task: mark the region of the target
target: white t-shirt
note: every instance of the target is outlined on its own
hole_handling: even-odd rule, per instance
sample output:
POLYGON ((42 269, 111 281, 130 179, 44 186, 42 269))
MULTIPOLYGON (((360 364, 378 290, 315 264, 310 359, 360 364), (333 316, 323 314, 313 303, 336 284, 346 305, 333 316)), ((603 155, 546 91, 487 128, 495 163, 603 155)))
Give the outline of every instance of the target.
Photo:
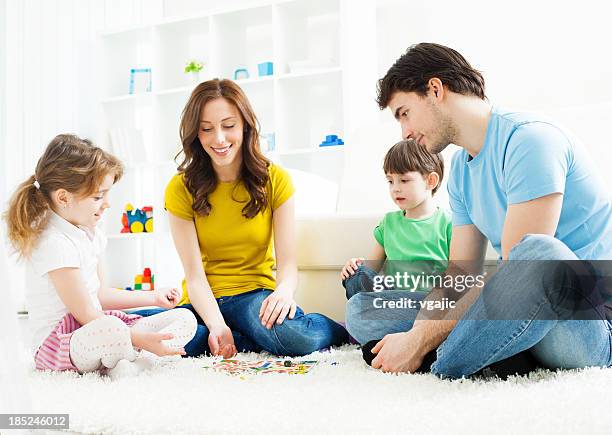
POLYGON ((32 349, 35 353, 60 320, 69 312, 59 297, 57 292, 50 279, 48 272, 62 268, 79 268, 82 280, 95 308, 102 310, 97 294, 100 284, 98 273, 98 263, 106 245, 106 239, 101 230, 97 229, 93 232, 83 227, 77 227, 51 211, 51 216, 47 227, 44 231, 34 250, 26 268, 26 299, 32 336, 32 349))

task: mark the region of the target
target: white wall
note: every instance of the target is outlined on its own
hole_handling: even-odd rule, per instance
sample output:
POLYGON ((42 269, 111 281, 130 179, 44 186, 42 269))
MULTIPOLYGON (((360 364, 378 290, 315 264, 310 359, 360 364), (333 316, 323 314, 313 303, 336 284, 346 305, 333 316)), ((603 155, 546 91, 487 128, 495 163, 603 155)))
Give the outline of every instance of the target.
MULTIPOLYGON (((18 183, 33 173, 38 158, 49 141, 60 132, 71 132, 87 137, 95 137, 97 127, 97 99, 95 45, 96 35, 105 23, 104 2, 99 0, 6 0, 6 14, 1 17, 7 34, 6 50, 2 50, 7 59, 5 73, 6 92, 2 92, 6 102, 6 113, 2 118, 6 127, 2 145, 3 157, 0 164, 3 180, 0 210, 4 210, 9 195, 18 183)), ((23 268, 13 262, 8 266, 16 284, 22 282, 23 268)))
MULTIPOLYGON (((563 111, 562 121, 569 129, 584 137, 585 143, 597 157, 600 170, 611 173, 612 157, 609 150, 612 146, 607 127, 612 120, 612 112, 603 103, 612 103, 612 88, 609 83, 612 72, 612 58, 609 54, 612 35, 610 3, 596 0, 576 2, 545 0, 516 0, 508 4, 483 0, 441 0, 436 2, 395 0, 379 0, 378 5, 377 65, 380 78, 410 45, 420 42, 436 42, 455 48, 484 74, 488 95, 492 103, 517 109, 541 111, 555 115, 563 111), (572 117, 574 105, 581 114, 579 120, 572 117)), ((371 209, 393 209, 381 167, 385 151, 400 138, 400 129, 388 110, 381 113, 378 119, 364 122, 362 141, 351 148, 340 205, 343 211, 361 211, 365 201, 371 209)), ((443 203, 447 202, 445 192, 441 191, 438 199, 443 203)), ((373 105, 375 97, 375 82, 370 90, 373 105)), ((445 153, 447 163, 453 151, 445 153)))
MULTIPOLYGON (((0 0, 0 162, 7 162, 6 147, 6 26, 7 22, 6 7, 6 0, 0 0)), ((0 167, 0 204, 4 203, 6 193, 7 175, 4 171, 4 167, 0 167)))

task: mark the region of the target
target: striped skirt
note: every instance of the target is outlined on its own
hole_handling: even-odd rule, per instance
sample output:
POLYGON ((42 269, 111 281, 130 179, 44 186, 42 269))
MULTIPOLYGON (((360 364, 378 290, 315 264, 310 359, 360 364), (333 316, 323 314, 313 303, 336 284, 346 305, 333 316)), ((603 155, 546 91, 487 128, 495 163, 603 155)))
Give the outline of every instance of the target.
MULTIPOLYGON (((40 346, 34 357, 37 370, 52 370, 56 371, 69 370, 77 371, 70 358, 70 340, 73 332, 80 328, 81 324, 69 313, 60 320, 53 330, 40 346)), ((122 320, 127 326, 131 327, 141 316, 133 314, 127 314, 118 310, 103 311, 105 315, 112 315, 122 320)))

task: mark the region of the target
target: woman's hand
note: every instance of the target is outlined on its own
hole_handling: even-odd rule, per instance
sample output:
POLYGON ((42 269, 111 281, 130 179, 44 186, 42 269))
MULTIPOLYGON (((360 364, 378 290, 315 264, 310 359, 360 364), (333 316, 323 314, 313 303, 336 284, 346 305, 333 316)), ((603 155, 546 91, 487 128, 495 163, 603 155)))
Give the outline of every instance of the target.
POLYGON ((284 321, 286 317, 293 319, 296 313, 297 305, 293 297, 293 292, 278 288, 273 292, 264 300, 260 309, 259 315, 262 325, 270 330, 275 322, 279 325, 284 321))
POLYGON ((359 266, 360 265, 364 262, 364 258, 358 257, 360 258, 352 258, 347 261, 343 268, 341 272, 341 277, 343 280, 346 279, 355 274, 359 266))
POLYGON ((138 332, 131 329, 131 335, 132 345, 137 348, 145 350, 159 356, 180 355, 185 355, 186 353, 183 347, 176 349, 168 347, 162 342, 165 340, 169 340, 175 337, 169 333, 147 332, 138 332))
POLYGON ((155 304, 156 306, 169 309, 176 307, 181 298, 181 293, 178 289, 174 288, 157 288, 152 292, 154 292, 155 304))
POLYGON ((213 356, 221 356, 226 359, 234 356, 237 352, 231 330, 225 323, 216 325, 209 328, 208 346, 213 356))

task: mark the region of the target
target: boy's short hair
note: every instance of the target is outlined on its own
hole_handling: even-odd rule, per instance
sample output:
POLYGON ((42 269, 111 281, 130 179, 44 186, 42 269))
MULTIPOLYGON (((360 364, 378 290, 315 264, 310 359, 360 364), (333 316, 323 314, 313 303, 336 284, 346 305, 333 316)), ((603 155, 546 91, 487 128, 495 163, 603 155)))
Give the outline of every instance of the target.
POLYGON ((439 174, 439 184, 433 189, 432 194, 435 194, 441 184, 444 174, 444 163, 441 154, 431 154, 424 147, 419 145, 412 139, 408 139, 399 142, 392 146, 386 154, 384 160, 383 167, 385 174, 403 174, 409 172, 418 172, 425 176, 433 172, 439 174))

